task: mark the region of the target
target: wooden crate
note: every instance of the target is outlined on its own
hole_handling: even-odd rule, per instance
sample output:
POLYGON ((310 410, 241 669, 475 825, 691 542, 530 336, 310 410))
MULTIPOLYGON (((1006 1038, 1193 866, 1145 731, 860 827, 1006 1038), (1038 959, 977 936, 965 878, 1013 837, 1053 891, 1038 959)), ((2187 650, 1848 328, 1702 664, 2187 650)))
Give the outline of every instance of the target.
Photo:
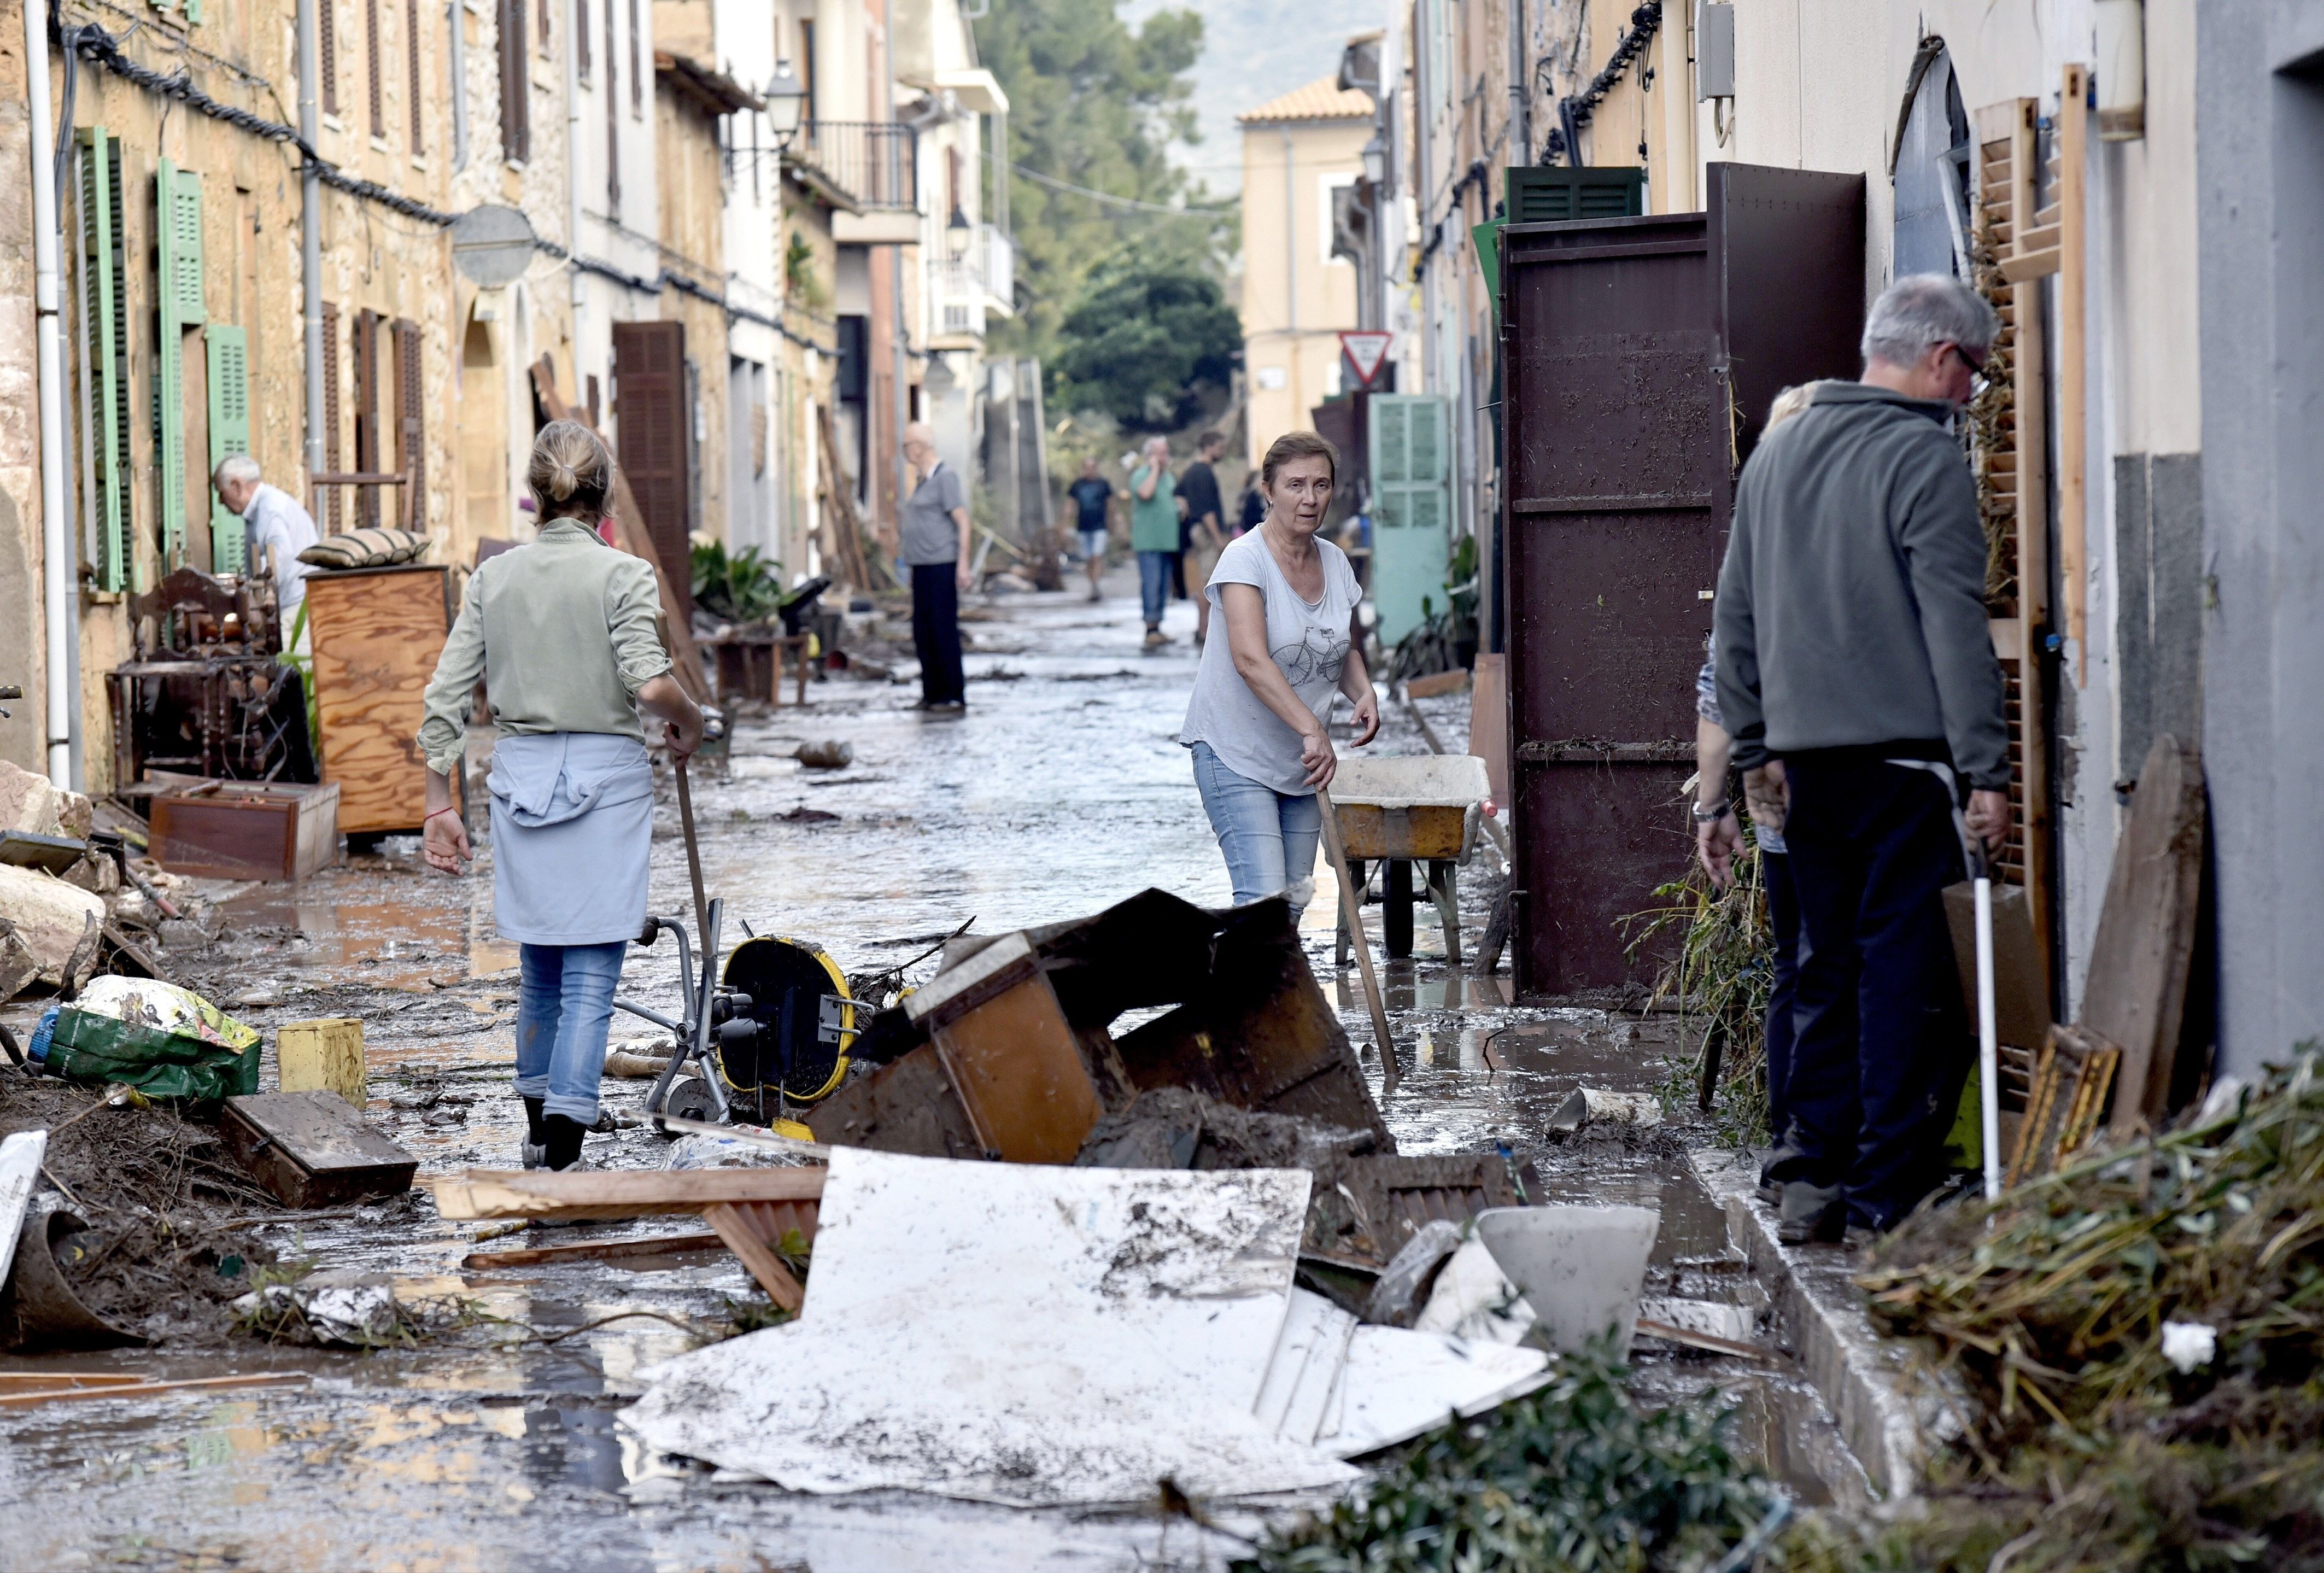
POLYGON ((341 787, 335 782, 318 786, 280 783, 211 782, 158 793, 151 802, 150 854, 170 873, 224 879, 272 881, 300 880, 337 860, 341 787))
POLYGON ((410 1189, 418 1163, 413 1155, 367 1126, 357 1109, 333 1091, 309 1091, 245 1096, 226 1099, 219 1131, 230 1153, 284 1205, 296 1208, 315 1208, 375 1196, 401 1194, 410 1189))
POLYGON ((340 785, 339 828, 347 835, 419 830, 424 818, 426 766, 417 744, 425 692, 448 632, 454 609, 448 569, 428 564, 314 573, 305 580, 323 779, 340 785))

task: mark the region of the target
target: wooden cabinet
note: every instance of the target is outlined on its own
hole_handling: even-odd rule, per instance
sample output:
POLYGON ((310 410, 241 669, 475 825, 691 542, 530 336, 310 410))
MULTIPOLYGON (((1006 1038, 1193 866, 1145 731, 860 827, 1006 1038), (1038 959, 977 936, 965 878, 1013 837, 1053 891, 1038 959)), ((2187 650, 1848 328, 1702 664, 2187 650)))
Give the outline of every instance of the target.
POLYGON ((338 828, 346 835, 418 831, 424 819, 425 764, 417 742, 425 691, 446 640, 454 610, 449 569, 436 565, 406 565, 318 573, 305 580, 322 779, 339 785, 338 828))

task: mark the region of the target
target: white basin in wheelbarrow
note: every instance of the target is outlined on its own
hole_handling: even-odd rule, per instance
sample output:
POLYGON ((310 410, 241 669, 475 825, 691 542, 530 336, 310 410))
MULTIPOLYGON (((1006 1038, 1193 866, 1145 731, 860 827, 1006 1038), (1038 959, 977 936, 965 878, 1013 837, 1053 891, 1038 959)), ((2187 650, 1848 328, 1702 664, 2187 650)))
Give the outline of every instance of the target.
POLYGON ((1430 754, 1386 757, 1346 757, 1340 761, 1329 789, 1348 857, 1361 860, 1389 858, 1466 861, 1476 837, 1483 802, 1491 796, 1486 762, 1473 755, 1430 754))

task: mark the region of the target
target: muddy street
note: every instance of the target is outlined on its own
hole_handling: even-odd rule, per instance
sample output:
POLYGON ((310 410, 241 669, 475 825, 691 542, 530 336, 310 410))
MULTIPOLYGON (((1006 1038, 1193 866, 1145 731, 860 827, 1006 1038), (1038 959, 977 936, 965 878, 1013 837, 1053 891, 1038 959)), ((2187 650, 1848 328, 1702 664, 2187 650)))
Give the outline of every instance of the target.
MULTIPOLYGON (((1220 1567, 1260 1521, 1024 1512, 899 1495, 816 1498, 658 1460, 614 1426, 639 1370, 761 1316, 766 1301, 735 1258, 719 1251, 564 1264, 495 1264, 491 1255, 540 1244, 543 1231, 445 1222, 423 1196, 301 1217, 258 1208, 238 1223, 281 1261, 390 1281, 411 1316, 388 1346, 365 1354, 278 1347, 244 1337, 171 1340, 152 1350, 0 1361, 0 1370, 129 1370, 166 1378, 300 1372, 304 1385, 0 1411, 5 1494, 41 1511, 18 1516, 0 1550, 0 1568, 810 1568, 1220 1567)), ((929 719, 906 683, 838 677, 813 688, 810 705, 742 717, 723 770, 697 765, 694 791, 707 886, 752 932, 813 939, 853 976, 904 965, 964 923, 991 933, 1093 912, 1153 886, 1207 906, 1227 903, 1228 880, 1175 737, 1193 670, 1190 609, 1172 608, 1169 646, 1143 652, 1135 603, 1120 583, 1101 606, 1068 595, 1000 597, 970 624, 968 716, 929 719), (845 768, 809 771, 791 756, 798 744, 829 737, 853 746, 845 768)), ((488 871, 453 879, 422 868, 411 840, 392 840, 300 886, 241 886, 217 906, 209 935, 178 935, 170 957, 184 979, 269 1036, 281 1022, 341 1014, 363 1019, 371 1124, 420 1156, 423 1174, 515 1165, 523 1117, 512 1094, 515 952, 493 934, 488 871)), ((1576 1086, 1650 1092, 1683 1047, 1674 1017, 1511 1007, 1506 967, 1489 978, 1453 970, 1424 902, 1412 959, 1387 965, 1383 979, 1403 1056, 1403 1085, 1383 1111, 1403 1152, 1449 1154, 1511 1149, 1553 1199, 1641 1202, 1662 1214, 1648 1292, 1724 1299, 1742 1293, 1723 1213, 1694 1177, 1683 1127, 1568 1143, 1550 1133, 1547 1115, 1576 1086)), ((1832 1430, 1796 1377, 1751 1362, 1641 1350, 1645 1388, 1674 1394, 1723 1383, 1747 1401, 1746 1440, 1807 1501, 1830 1496, 1832 1430)), ((1357 973, 1333 966, 1334 891, 1327 865, 1301 926, 1305 952, 1379 1087, 1357 973)), ((635 1120, 649 1081, 607 1080, 617 1130, 588 1138, 586 1158, 607 1169, 659 1167, 668 1143, 635 1120)), ((656 804, 652 910, 678 914, 691 902, 667 772, 656 804)), ((675 1013, 676 955, 669 941, 629 954, 622 995, 675 1013)), ((1421 701, 1440 742, 1463 746, 1466 694, 1421 701)), ((1403 707, 1391 704, 1377 752, 1422 753, 1428 745, 1403 707)), ((1490 850, 1465 871, 1464 930, 1484 930, 1490 850)), ((658 1232, 651 1221, 563 1230, 554 1243, 658 1232)), ((614 1045, 651 1036, 645 1023, 617 1016, 614 1045)))

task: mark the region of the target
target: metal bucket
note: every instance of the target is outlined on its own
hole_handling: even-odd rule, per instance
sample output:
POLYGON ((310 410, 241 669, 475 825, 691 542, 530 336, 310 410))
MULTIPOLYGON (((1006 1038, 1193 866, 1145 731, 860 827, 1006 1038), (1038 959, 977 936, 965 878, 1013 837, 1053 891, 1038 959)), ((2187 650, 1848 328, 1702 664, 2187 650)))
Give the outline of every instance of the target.
POLYGON ((86 1220, 62 1208, 27 1215, 23 1223, 11 1278, 0 1296, 0 1345, 15 1351, 51 1349, 97 1349, 143 1344, 150 1340, 97 1316, 78 1300, 62 1272, 59 1253, 78 1248, 71 1236, 89 1232, 86 1220))

